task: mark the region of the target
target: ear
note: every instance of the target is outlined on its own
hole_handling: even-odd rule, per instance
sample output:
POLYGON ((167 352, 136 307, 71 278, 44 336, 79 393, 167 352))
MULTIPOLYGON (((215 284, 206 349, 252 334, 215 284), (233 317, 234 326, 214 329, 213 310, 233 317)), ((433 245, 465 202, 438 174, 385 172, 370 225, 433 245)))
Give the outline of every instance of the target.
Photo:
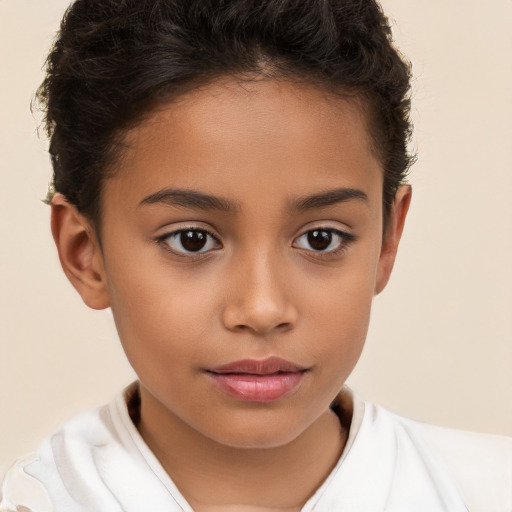
POLYGON ((102 253, 94 230, 90 222, 71 205, 62 194, 55 194, 51 203, 51 227, 54 240, 56 245, 63 270, 71 283, 81 296, 86 305, 94 309, 104 309, 109 307, 109 302, 102 253))
POLYGON ((383 237, 383 241, 379 260, 375 290, 375 294, 380 293, 385 287, 390 277, 394 264, 398 247, 403 230, 412 195, 412 188, 408 185, 401 185, 398 190, 389 216, 386 230, 383 237))

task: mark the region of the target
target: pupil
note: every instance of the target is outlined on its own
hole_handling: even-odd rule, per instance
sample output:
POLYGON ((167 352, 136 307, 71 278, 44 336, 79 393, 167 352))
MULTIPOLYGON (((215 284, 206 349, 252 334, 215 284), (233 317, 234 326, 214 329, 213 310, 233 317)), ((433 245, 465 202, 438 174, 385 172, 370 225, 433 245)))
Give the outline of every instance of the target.
POLYGON ((331 243, 332 239, 332 235, 330 232, 319 230, 315 230, 308 233, 308 243, 313 249, 321 251, 327 249, 331 243))
POLYGON ((183 231, 180 236, 180 241, 182 245, 187 251, 196 252, 200 250, 205 247, 207 240, 207 236, 205 232, 199 231, 183 231))

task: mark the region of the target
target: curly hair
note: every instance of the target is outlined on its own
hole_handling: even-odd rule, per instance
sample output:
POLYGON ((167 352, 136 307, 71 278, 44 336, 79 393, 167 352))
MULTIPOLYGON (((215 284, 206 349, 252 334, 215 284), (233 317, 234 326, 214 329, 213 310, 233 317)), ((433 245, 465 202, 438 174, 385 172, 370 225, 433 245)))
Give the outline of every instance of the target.
POLYGON ((114 163, 122 151, 122 135, 154 107, 219 76, 232 76, 242 80, 254 75, 311 83, 337 94, 350 94, 362 99, 368 117, 370 137, 384 171, 383 212, 385 222, 397 191, 414 159, 407 149, 411 134, 410 109, 410 65, 393 46, 390 25, 379 4, 373 0, 76 0, 67 10, 47 61, 47 74, 36 95, 44 113, 53 169, 52 190, 64 194, 69 202, 96 224, 100 222, 100 200, 102 183, 115 169, 114 163))

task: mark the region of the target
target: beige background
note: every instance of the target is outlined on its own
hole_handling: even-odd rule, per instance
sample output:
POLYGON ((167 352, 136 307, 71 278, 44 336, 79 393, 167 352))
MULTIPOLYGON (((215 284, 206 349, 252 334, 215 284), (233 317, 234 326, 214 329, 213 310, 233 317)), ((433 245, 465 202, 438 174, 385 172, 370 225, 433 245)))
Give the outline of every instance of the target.
MULTIPOLYGON (((456 427, 512 435, 512 31, 512 2, 508 0, 428 0, 384 0, 383 6, 396 23, 396 37, 402 50, 413 60, 416 75, 414 113, 419 161, 413 169, 414 200, 396 270, 388 289, 375 302, 373 321, 363 358, 349 381, 367 399, 378 401, 397 412, 422 420, 456 427)), ((0 475, 14 457, 34 447, 39 439, 70 415, 86 407, 105 402, 133 378, 118 343, 110 313, 88 311, 61 272, 49 232, 47 207, 41 203, 50 174, 45 141, 36 136, 37 123, 28 109, 31 97, 42 77, 40 67, 68 0, 0 0, 1 168, 0 205, 0 475)))

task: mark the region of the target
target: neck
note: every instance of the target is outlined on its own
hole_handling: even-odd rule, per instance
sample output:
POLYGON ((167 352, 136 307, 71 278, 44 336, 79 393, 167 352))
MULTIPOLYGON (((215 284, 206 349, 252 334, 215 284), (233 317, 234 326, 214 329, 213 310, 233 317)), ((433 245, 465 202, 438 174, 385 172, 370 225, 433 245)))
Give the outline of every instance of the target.
POLYGON ((340 456, 346 441, 349 423, 345 417, 342 421, 330 408, 326 411, 295 439, 285 445, 269 448, 242 448, 227 446, 205 436, 185 423, 166 408, 141 386, 141 410, 139 431, 183 495, 196 511, 235 510, 242 512, 271 511, 299 511, 333 469, 340 456))

